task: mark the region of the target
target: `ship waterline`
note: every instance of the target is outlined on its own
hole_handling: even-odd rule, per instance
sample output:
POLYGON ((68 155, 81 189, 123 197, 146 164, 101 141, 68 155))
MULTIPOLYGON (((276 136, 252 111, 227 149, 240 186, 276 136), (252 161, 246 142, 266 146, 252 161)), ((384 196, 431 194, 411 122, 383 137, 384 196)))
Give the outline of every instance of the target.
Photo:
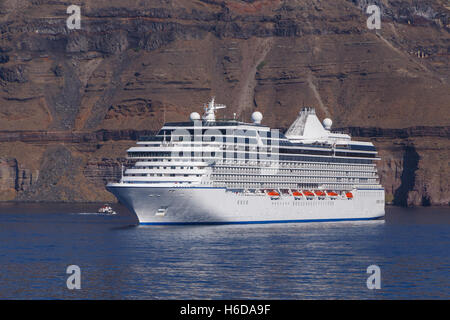
POLYGON ((166 123, 155 137, 144 137, 133 147, 128 150, 128 159, 133 160, 133 166, 124 170, 120 182, 108 183, 107 188, 122 203, 135 213, 141 224, 214 224, 312 222, 380 219, 384 216, 384 190, 379 182, 375 161, 379 160, 373 144, 369 142, 352 141, 349 135, 331 131, 332 120, 326 118, 321 124, 313 108, 303 108, 297 119, 284 135, 261 124, 262 116, 259 112, 252 113, 253 124, 234 120, 215 121, 215 111, 226 106, 214 104, 214 98, 205 108, 205 113, 201 120, 199 114, 192 113, 188 122, 166 123))

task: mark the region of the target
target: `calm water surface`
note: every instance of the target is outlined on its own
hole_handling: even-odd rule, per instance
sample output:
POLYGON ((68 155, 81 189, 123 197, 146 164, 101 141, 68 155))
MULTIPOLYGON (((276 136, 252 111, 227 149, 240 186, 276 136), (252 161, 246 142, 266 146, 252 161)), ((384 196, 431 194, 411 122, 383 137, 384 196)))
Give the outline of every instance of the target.
POLYGON ((247 299, 251 298, 276 299, 450 299, 450 210, 446 208, 409 209, 387 208, 386 221, 244 226, 178 226, 174 227, 136 226, 136 219, 122 207, 114 206, 120 213, 118 217, 94 214, 99 205, 2 204, 0 208, 0 299, 247 299), (367 267, 373 264, 380 266, 382 277, 381 290, 367 290, 367 267), (81 290, 68 290, 66 268, 74 264, 81 268, 81 290))

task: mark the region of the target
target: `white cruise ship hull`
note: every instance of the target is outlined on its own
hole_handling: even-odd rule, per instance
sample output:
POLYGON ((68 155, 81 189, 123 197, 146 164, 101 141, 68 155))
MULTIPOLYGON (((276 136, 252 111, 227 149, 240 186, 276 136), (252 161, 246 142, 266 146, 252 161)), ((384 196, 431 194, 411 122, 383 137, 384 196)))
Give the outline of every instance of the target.
POLYGON ((221 188, 193 187, 161 187, 133 186, 129 184, 111 183, 106 188, 112 193, 131 211, 135 213, 140 224, 162 225, 177 224, 214 224, 289 223, 369 220, 382 218, 385 214, 384 205, 384 189, 362 189, 354 191, 354 199, 321 199, 317 198, 310 200, 304 198, 297 200, 291 195, 282 195, 277 201, 265 194, 253 194, 237 193, 221 188))

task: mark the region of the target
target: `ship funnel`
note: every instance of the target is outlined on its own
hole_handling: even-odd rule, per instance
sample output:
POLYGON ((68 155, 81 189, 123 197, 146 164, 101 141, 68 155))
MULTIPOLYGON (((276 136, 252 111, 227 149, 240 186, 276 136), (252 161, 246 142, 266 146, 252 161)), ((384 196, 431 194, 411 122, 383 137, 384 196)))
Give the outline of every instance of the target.
MULTIPOLYGON (((317 117, 316 113, 314 108, 306 107, 299 112, 298 117, 286 132, 286 137, 289 139, 320 139, 328 137, 329 133, 325 127, 325 120, 323 125, 317 117)), ((328 124, 327 120, 326 124, 328 124)), ((331 129, 331 123, 330 126, 331 129)))

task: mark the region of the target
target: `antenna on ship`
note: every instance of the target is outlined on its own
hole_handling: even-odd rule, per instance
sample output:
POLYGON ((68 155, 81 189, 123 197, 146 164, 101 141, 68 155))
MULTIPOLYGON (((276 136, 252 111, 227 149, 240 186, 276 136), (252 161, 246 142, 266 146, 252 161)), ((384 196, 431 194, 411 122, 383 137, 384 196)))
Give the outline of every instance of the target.
POLYGON ((121 178, 120 183, 123 183, 123 179, 124 169, 123 162, 121 165, 121 178))
POLYGON ((163 109, 163 124, 167 123, 166 122, 166 108, 164 104, 163 109))

